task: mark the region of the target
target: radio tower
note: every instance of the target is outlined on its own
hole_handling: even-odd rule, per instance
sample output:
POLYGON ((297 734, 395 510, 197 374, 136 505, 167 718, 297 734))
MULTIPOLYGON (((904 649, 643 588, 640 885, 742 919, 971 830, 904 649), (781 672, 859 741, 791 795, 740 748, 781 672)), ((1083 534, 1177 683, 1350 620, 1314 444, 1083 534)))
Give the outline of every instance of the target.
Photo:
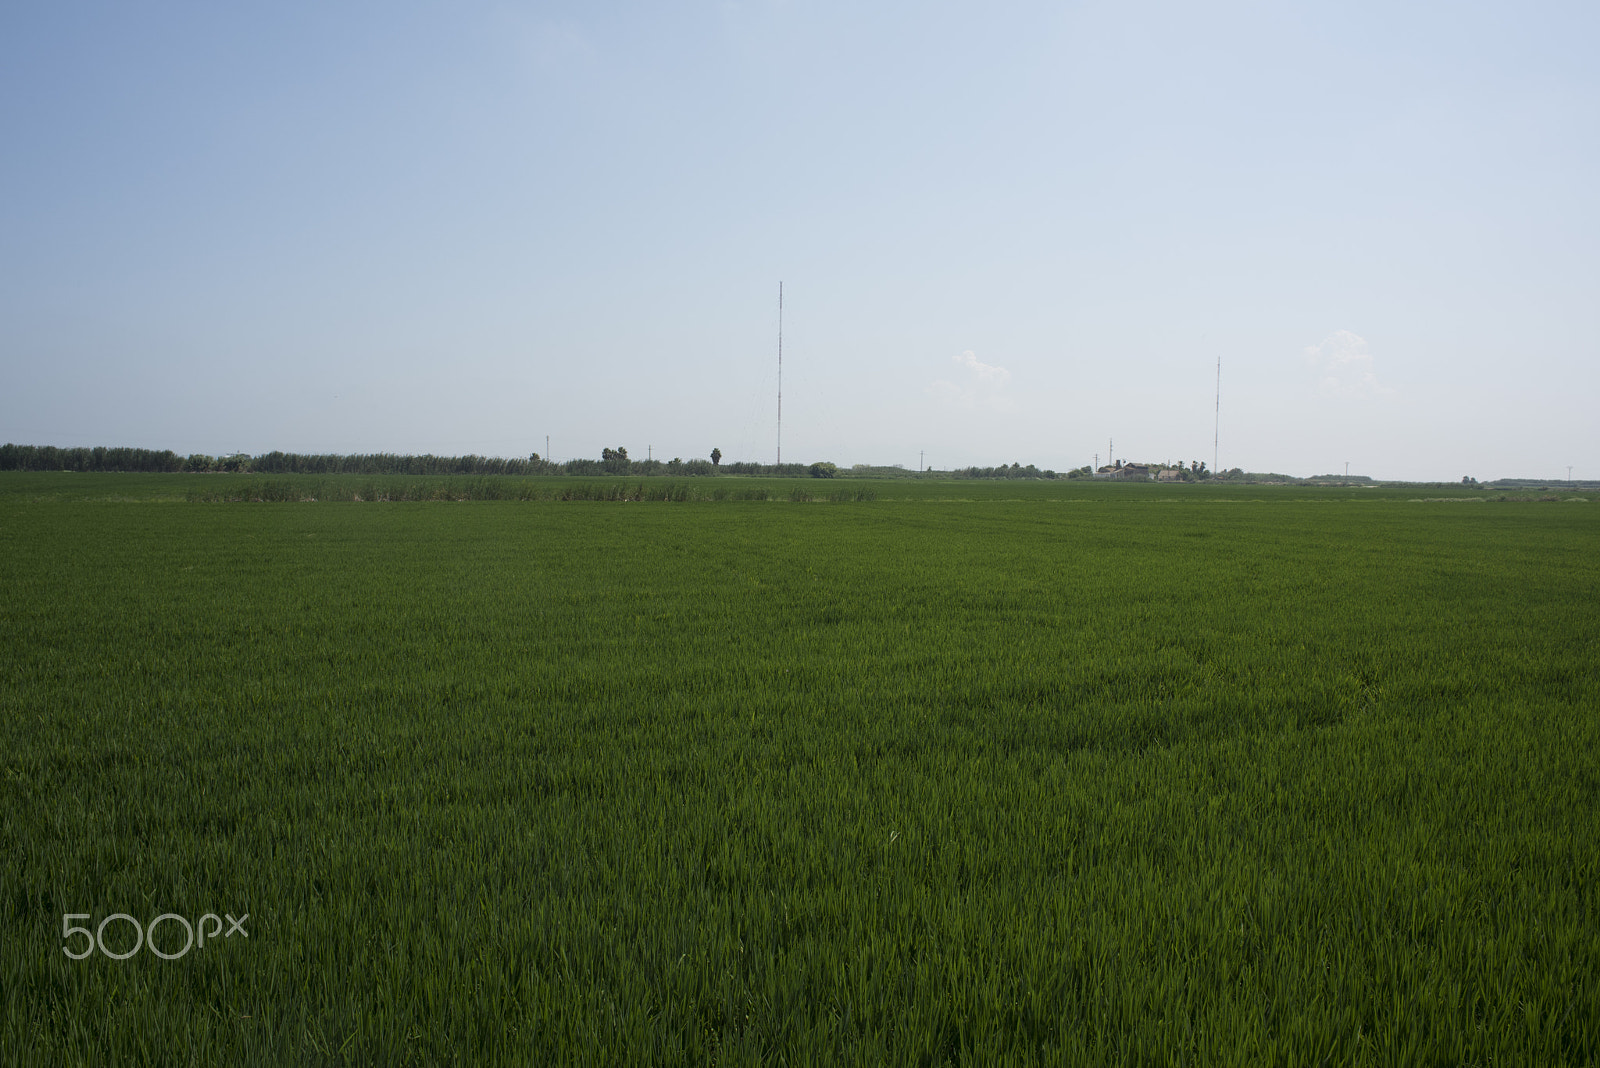
POLYGON ((778 337, 777 341, 778 361, 777 418, 777 451, 776 455, 777 465, 781 467, 781 432, 782 390, 781 386, 782 368, 782 323, 783 301, 783 284, 780 279, 778 294, 778 337))
POLYGON ((1214 452, 1212 470, 1213 477, 1217 476, 1218 450, 1218 445, 1220 433, 1220 368, 1221 362, 1219 354, 1217 362, 1217 374, 1216 397, 1214 432, 1214 452))

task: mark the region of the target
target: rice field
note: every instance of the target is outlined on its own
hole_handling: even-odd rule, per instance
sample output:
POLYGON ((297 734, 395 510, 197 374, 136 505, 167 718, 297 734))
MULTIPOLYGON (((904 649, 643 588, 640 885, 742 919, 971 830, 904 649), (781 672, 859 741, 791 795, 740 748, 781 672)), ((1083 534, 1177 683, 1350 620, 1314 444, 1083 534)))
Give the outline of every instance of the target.
POLYGON ((1546 1064, 1600 1063, 1600 503, 1580 493, 1506 500, 1464 490, 815 480, 618 480, 37 475, 0 475, 0 943, 0 1051, 10 1064, 1546 1064))

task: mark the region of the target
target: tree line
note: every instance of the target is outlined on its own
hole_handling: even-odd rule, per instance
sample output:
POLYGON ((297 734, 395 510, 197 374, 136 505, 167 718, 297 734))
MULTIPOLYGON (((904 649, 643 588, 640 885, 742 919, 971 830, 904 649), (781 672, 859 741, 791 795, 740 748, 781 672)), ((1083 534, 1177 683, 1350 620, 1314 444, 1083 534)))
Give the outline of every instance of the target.
MULTIPOLYGON (((182 456, 173 451, 123 447, 67 447, 6 444, 0 447, 0 471, 157 472, 353 475, 427 475, 710 476, 719 474, 787 478, 835 478, 841 473, 832 462, 766 464, 757 462, 723 462, 723 453, 715 447, 708 458, 632 459, 625 447, 604 448, 599 459, 578 458, 557 462, 534 453, 526 458, 380 453, 342 454, 273 451, 258 455, 239 453, 216 456, 199 453, 182 456)), ((970 467, 943 473, 943 477, 976 479, 1080 477, 1080 471, 1065 474, 1016 463, 994 467, 970 467)))
POLYGON ((122 472, 230 472, 268 474, 442 475, 703 476, 726 474, 777 477, 833 477, 838 469, 831 463, 797 464, 723 463, 720 449, 712 449, 711 458, 630 459, 626 448, 604 448, 599 459, 578 458, 557 462, 534 453, 526 458, 380 453, 344 454, 311 454, 274 451, 258 455, 240 453, 218 456, 198 453, 182 456, 173 451, 123 447, 68 447, 7 444, 0 446, 0 470, 27 471, 122 472))
POLYGON ((184 470, 185 459, 171 450, 154 450, 126 447, 69 447, 19 445, 8 443, 0 447, 0 470, 102 472, 175 472, 184 470))
POLYGON ((951 477, 967 479, 1054 479, 1060 477, 1053 469, 1038 469, 1033 463, 1025 466, 1015 462, 1010 465, 1000 465, 996 467, 968 467, 950 472, 951 477))
POLYGON ((562 465, 551 464, 534 455, 527 460, 485 457, 473 455, 448 457, 383 453, 363 454, 305 454, 276 451, 254 456, 243 453, 215 456, 198 453, 182 456, 173 451, 123 447, 66 447, 7 444, 0 447, 0 470, 99 472, 232 472, 274 474, 399 474, 418 475, 441 474, 518 474, 561 473, 562 465))

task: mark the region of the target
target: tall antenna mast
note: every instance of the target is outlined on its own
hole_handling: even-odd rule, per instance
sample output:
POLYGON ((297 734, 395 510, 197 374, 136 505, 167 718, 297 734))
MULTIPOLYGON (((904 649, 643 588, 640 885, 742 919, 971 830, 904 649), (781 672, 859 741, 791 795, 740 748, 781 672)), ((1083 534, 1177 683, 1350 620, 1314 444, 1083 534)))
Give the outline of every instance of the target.
POLYGON ((783 284, 780 279, 778 293, 778 379, 777 402, 777 464, 781 467, 781 454, 782 370, 782 323, 783 301, 783 284))
POLYGON ((1220 433, 1220 372, 1221 362, 1219 354, 1217 362, 1217 377, 1214 434, 1214 450, 1212 470, 1213 476, 1217 475, 1218 453, 1218 445, 1220 433))

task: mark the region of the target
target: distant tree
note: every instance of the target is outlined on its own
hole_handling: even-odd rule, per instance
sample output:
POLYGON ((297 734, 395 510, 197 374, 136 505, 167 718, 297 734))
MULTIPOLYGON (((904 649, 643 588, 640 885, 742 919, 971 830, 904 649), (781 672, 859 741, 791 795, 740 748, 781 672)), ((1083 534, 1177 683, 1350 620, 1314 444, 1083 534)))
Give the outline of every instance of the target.
POLYGON ((808 472, 811 478, 834 478, 837 473, 837 467, 834 463, 828 462, 817 462, 810 465, 808 472))
POLYGON ((720 466, 720 462, 723 454, 721 453, 720 449, 714 447, 710 454, 711 463, 715 466, 720 466))

